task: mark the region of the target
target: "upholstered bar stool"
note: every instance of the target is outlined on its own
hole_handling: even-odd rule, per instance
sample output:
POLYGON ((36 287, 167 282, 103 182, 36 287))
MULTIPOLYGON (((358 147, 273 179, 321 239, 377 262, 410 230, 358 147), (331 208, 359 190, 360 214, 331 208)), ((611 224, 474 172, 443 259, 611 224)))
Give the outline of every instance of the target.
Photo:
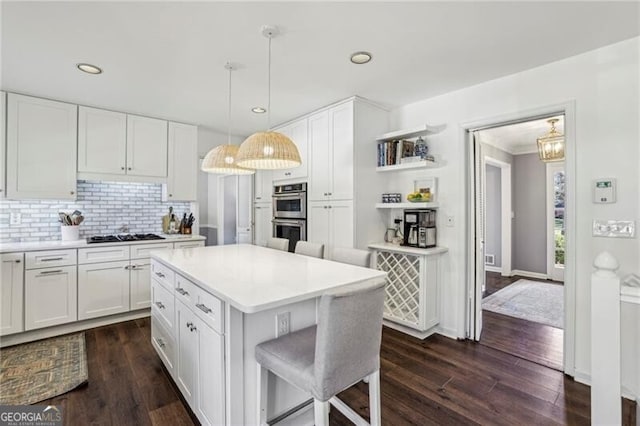
POLYGON ((345 263, 353 265, 358 266, 369 268, 371 260, 371 252, 364 250, 349 248, 336 247, 333 251, 332 259, 337 262, 345 263))
POLYGON ((284 238, 271 237, 267 242, 267 247, 270 248, 279 250, 284 251, 288 251, 289 244, 289 240, 284 238))
POLYGON ((257 345, 255 354, 258 365, 257 424, 266 426, 267 388, 268 370, 314 397, 315 426, 329 426, 329 403, 335 407, 356 424, 368 424, 357 413, 335 396, 364 378, 369 378, 370 425, 380 425, 380 354, 384 292, 384 282, 353 285, 340 291, 322 296, 319 304, 317 325, 312 326, 257 345))
POLYGON ((297 241, 295 248, 295 253, 318 258, 323 258, 324 250, 324 244, 313 243, 305 241, 297 241))

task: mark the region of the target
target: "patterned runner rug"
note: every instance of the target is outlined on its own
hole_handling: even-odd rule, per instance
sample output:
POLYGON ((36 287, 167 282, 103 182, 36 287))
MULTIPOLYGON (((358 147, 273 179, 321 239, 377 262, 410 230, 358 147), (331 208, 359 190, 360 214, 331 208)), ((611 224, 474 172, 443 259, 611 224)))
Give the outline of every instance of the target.
POLYGON ((67 392, 87 382, 88 378, 86 349, 84 333, 76 333, 18 345, 0 349, 0 405, 20 405, 33 404, 67 392))
POLYGON ((512 284, 483 299, 482 304, 483 309, 505 315, 544 324, 563 329, 564 303, 564 289, 562 285, 520 279, 512 284))

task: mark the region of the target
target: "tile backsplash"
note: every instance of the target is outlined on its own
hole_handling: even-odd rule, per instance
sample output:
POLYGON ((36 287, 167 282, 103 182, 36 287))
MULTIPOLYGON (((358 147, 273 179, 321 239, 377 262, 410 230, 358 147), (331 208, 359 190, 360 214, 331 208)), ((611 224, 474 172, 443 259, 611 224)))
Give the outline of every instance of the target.
POLYGON ((161 184, 87 181, 79 180, 77 187, 77 201, 60 200, 0 200, 0 242, 26 242, 56 240, 60 239, 60 224, 58 220, 58 212, 63 211, 69 213, 77 209, 81 211, 86 220, 80 225, 80 237, 123 233, 118 229, 126 225, 131 233, 158 233, 162 231, 161 218, 168 213, 169 206, 173 206, 174 212, 180 220, 184 212, 189 212, 190 202, 161 202, 162 188, 161 184), (20 213, 21 223, 17 225, 10 225, 11 213, 20 213))

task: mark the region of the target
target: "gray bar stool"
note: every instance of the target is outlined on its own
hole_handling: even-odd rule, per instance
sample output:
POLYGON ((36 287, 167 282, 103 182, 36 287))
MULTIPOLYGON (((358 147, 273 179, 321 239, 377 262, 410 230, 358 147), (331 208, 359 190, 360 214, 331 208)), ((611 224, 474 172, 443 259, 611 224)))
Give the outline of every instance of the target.
POLYGON ((284 238, 280 238, 275 237, 271 238, 267 241, 267 247, 270 248, 279 250, 284 251, 288 251, 289 244, 289 240, 284 238))
POLYGON ((367 268, 370 268, 371 258, 371 252, 364 250, 349 248, 335 247, 333 253, 332 260, 339 262, 367 268))
POLYGON ((315 243, 304 241, 297 241, 295 248, 295 253, 318 258, 323 258, 324 250, 324 244, 315 243))
POLYGON ((335 407, 356 424, 367 424, 365 420, 338 398, 337 394, 365 378, 369 381, 370 425, 380 425, 380 352, 384 294, 384 282, 353 285, 334 293, 322 296, 319 304, 317 325, 312 326, 257 345, 255 355, 258 365, 257 425, 266 425, 267 389, 268 370, 314 397, 315 426, 329 426, 329 403, 335 407))

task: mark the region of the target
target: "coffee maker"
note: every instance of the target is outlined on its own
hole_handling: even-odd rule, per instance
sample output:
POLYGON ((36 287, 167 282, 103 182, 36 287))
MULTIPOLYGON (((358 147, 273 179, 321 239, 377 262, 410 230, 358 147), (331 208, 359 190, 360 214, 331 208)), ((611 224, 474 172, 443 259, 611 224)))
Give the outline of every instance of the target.
POLYGON ((413 247, 428 248, 436 246, 436 210, 428 209, 418 209, 414 210, 404 210, 404 245, 413 247))

